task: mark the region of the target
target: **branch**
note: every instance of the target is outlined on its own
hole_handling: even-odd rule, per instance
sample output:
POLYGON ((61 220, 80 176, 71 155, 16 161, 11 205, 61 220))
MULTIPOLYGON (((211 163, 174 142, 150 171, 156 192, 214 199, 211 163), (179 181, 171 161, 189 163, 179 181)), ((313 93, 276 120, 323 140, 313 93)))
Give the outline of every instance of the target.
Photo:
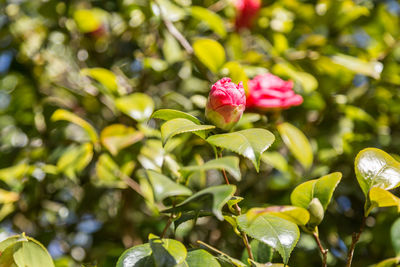
POLYGON ((366 217, 364 216, 361 224, 360 229, 358 233, 353 233, 352 236, 352 241, 348 255, 347 260, 346 267, 351 267, 353 257, 356 243, 358 242, 361 235, 365 227, 366 219, 366 217))
MULTIPOLYGON (((250 243, 248 242, 248 238, 245 232, 241 231, 240 231, 242 238, 244 244, 246 248, 250 259, 253 260, 254 260, 254 257, 252 252, 250 243)), ((225 169, 222 169, 222 173, 226 182, 226 184, 230 185, 225 169)), ((235 208, 238 215, 241 215, 241 210, 238 204, 236 203, 234 204, 235 208)), ((222 157, 222 153, 221 152, 220 157, 222 157)))
POLYGON ((165 16, 161 7, 157 1, 155 0, 155 4, 156 4, 160 11, 160 15, 164 23, 168 30, 182 46, 186 51, 187 53, 191 55, 194 52, 192 47, 188 41, 179 31, 169 19, 165 16))
POLYGON ((313 232, 313 236, 316 241, 320 251, 323 257, 322 267, 327 267, 327 259, 328 249, 324 249, 324 248, 321 243, 321 242, 317 233, 313 232))

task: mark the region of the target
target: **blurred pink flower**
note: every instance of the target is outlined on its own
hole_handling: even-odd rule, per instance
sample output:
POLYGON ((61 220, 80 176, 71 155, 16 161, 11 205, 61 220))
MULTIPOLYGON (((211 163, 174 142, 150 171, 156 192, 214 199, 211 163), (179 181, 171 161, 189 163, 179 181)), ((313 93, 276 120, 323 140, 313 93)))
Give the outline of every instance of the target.
POLYGON ((236 29, 245 28, 249 28, 251 27, 254 20, 257 15, 259 10, 261 7, 261 0, 237 0, 235 1, 236 13, 237 11, 236 19, 235 23, 236 29))
POLYGON ((258 75, 253 79, 248 81, 249 93, 247 97, 246 106, 250 108, 254 108, 263 110, 278 109, 284 109, 302 104, 303 100, 302 96, 297 94, 293 90, 293 81, 285 81, 276 76, 269 73, 258 75))

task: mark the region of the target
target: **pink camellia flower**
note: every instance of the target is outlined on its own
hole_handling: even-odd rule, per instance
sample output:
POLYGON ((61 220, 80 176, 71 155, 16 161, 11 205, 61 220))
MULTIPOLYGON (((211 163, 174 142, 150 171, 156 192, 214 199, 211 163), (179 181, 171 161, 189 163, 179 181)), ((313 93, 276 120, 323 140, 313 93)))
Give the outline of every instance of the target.
POLYGON ((254 20, 257 15, 259 10, 261 7, 261 0, 236 0, 235 3, 236 10, 237 12, 236 19, 235 23, 236 29, 245 28, 250 28, 254 20))
POLYGON ((254 108, 263 110, 280 109, 284 109, 302 104, 303 100, 302 96, 297 94, 293 90, 293 81, 285 81, 276 76, 269 73, 258 75, 253 79, 248 81, 249 94, 248 94, 246 106, 250 108, 254 108))
POLYGON ((216 82, 212 87, 207 101, 205 113, 208 120, 216 126, 224 130, 229 130, 238 122, 242 115, 245 109, 246 105, 246 98, 245 93, 242 82, 238 84, 233 83, 230 78, 223 78, 216 82))

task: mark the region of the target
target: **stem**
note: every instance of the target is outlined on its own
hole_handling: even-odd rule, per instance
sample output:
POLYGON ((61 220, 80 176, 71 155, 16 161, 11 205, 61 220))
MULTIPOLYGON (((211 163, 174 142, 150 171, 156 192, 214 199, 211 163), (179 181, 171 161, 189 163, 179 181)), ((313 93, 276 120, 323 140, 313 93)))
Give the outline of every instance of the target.
POLYGON ((144 197, 143 193, 139 184, 134 180, 128 176, 121 173, 120 174, 120 175, 123 181, 130 187, 140 195, 143 197, 144 197))
POLYGON ((163 13, 163 11, 161 7, 156 0, 155 2, 160 11, 160 15, 164 23, 168 30, 175 39, 178 40, 178 41, 186 51, 187 53, 191 55, 194 51, 192 47, 188 41, 179 31, 174 25, 163 13))
POLYGON ((172 219, 173 217, 172 213, 168 220, 166 225, 165 226, 161 235, 161 238, 164 238, 165 235, 173 220, 172 219))
MULTIPOLYGON (((245 232, 241 231, 240 231, 242 238, 244 244, 246 248, 250 259, 253 260, 254 260, 254 257, 252 252, 250 243, 248 242, 248 238, 245 232)), ((229 185, 230 183, 226 173, 225 169, 222 169, 222 173, 227 184, 229 185)), ((234 206, 238 215, 241 215, 241 209, 237 203, 236 202, 234 206)), ((222 153, 221 152, 220 157, 222 157, 222 153)))
POLYGON ((365 227, 366 219, 366 217, 364 216, 361 224, 359 232, 357 233, 354 232, 352 235, 352 241, 349 252, 348 253, 346 267, 351 267, 353 256, 355 248, 356 243, 358 242, 361 235, 365 227))
POLYGON ((327 267, 327 257, 328 249, 324 249, 324 247, 322 245, 318 235, 316 232, 313 232, 313 236, 316 241, 320 251, 323 257, 322 267, 323 265, 323 267, 327 267))

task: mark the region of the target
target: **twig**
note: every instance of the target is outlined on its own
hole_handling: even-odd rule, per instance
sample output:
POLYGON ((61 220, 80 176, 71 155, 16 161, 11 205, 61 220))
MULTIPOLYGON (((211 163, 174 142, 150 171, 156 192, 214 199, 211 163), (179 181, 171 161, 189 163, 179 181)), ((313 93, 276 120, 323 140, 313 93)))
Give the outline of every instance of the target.
MULTIPOLYGON (((241 231, 240 231, 242 238, 243 241, 248 253, 250 259, 253 260, 254 260, 254 257, 252 252, 250 243, 248 242, 248 238, 245 232, 241 231)), ((229 185, 230 183, 226 173, 225 169, 222 169, 222 173, 227 184, 229 185)), ((234 204, 235 208, 238 215, 241 215, 241 209, 237 203, 234 204)), ((220 157, 222 157, 222 154, 220 154, 220 157)))
POLYGON ((165 226, 161 235, 161 238, 164 238, 165 235, 173 220, 173 215, 171 212, 171 215, 168 220, 166 226, 165 226))
POLYGON ((321 243, 321 242, 317 233, 313 232, 314 239, 316 240, 318 246, 321 253, 323 257, 322 267, 323 265, 323 267, 327 267, 327 257, 328 249, 324 249, 324 248, 321 243))
POLYGON ((348 255, 347 260, 346 267, 350 267, 351 266, 354 252, 356 243, 358 242, 363 231, 365 227, 366 219, 365 215, 364 217, 363 215, 363 219, 361 224, 360 229, 358 233, 353 233, 352 236, 352 241, 348 255))
POLYGON ((168 30, 178 41, 186 51, 189 55, 193 54, 193 49, 189 42, 187 40, 179 31, 174 25, 163 13, 163 11, 161 7, 156 0, 155 2, 160 11, 160 15, 164 23, 168 30))
POLYGON ((124 182, 135 191, 140 195, 144 197, 143 193, 139 184, 135 181, 126 175, 125 175, 121 173, 121 177, 124 182))

